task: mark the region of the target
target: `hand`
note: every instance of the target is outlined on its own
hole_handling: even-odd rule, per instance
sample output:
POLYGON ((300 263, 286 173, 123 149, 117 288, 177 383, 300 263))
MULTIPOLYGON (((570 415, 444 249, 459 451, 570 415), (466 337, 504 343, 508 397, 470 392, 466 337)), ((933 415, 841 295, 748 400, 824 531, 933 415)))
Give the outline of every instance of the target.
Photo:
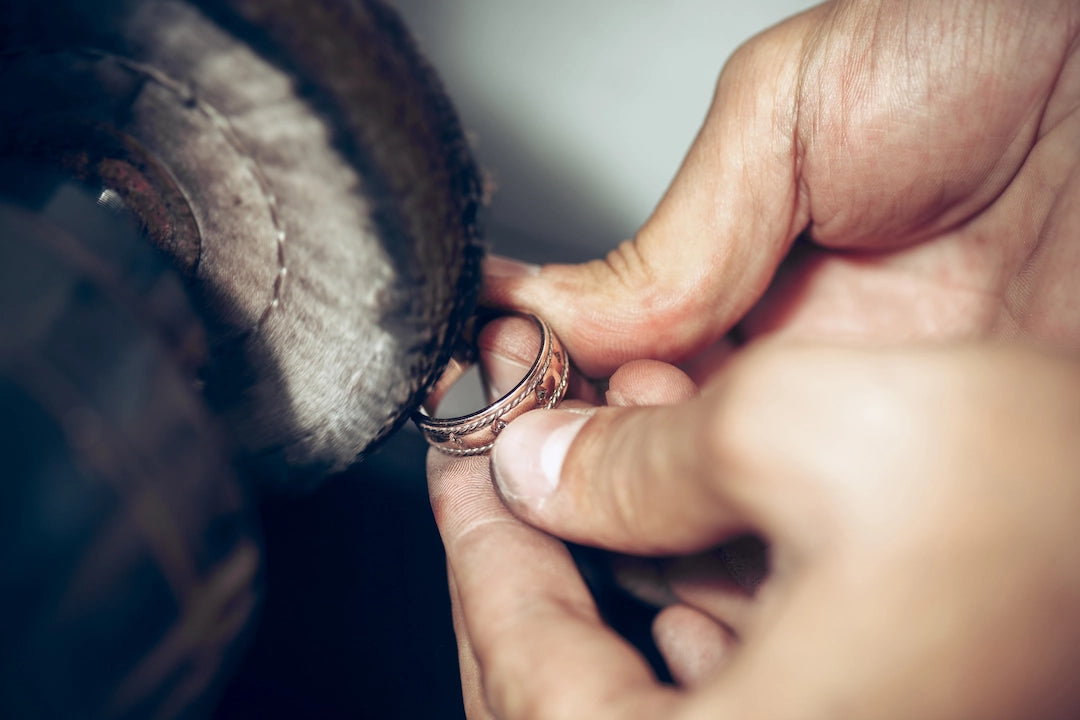
POLYGON ((579 266, 545 266, 532 276, 497 260, 489 264, 488 301, 541 314, 550 322, 583 372, 602 377, 629 360, 645 357, 680 363, 708 346, 751 311, 741 328, 749 337, 774 331, 818 339, 945 339, 1022 335, 1080 350, 1080 283, 1074 282, 1080 261, 1075 242, 1080 230, 1080 67, 1077 40, 1080 6, 1075 0, 880 0, 826 3, 769 30, 740 49, 724 68, 708 118, 668 192, 636 238, 602 260, 579 266), (794 254, 788 252, 803 233, 809 241, 794 254))
MULTIPOLYGON (((603 625, 562 543, 512 516, 493 489, 484 458, 456 460, 432 452, 428 463, 433 506, 447 550, 470 718, 800 717, 805 718, 1072 718, 1080 709, 1080 691, 1073 679, 1080 656, 1080 492, 1075 469, 1080 466, 1080 365, 1060 357, 996 344, 873 350, 767 342, 740 353, 698 398, 675 406, 529 413, 503 432, 492 462, 502 497, 517 515, 558 536, 637 554, 687 554, 750 531, 769 542, 771 573, 749 617, 731 619, 741 635, 722 667, 684 691, 658 685, 639 656, 603 625), (542 448, 531 441, 542 432, 549 439, 542 448)), ((668 384, 657 370, 641 387, 668 384)))
MULTIPOLYGON (((1078 618, 1062 616, 1057 634, 1044 627, 1040 604, 1075 606, 1075 578, 1060 579, 1030 558, 1048 557, 1069 568, 1067 526, 1055 510, 1076 511, 1075 489, 1060 474, 1076 463, 1059 436, 1048 445, 1031 439, 1054 427, 1076 428, 1065 405, 1051 410, 1022 398, 1052 396, 1038 372, 1075 404, 1074 368, 1066 361, 994 346, 864 352, 824 348, 751 350, 717 373, 703 397, 671 409, 601 410, 586 425, 552 427, 561 413, 533 414, 514 423, 495 447, 500 486, 511 510, 558 536, 636 553, 691 553, 748 531, 770 542, 772 575, 749 609, 701 603, 683 625, 695 623, 721 653, 684 672, 700 688, 684 694, 656 688, 639 660, 602 628, 559 544, 519 523, 496 502, 483 463, 431 463, 433 500, 448 546, 468 688, 482 686, 497 717, 670 716, 676 712, 770 716, 1048 716, 1076 711, 1076 697, 1063 692, 1078 618), (1014 505, 979 497, 991 457, 1008 461, 1032 483, 1012 486, 1014 505), (561 469, 562 485, 535 505, 512 477, 542 467, 561 469), (991 453, 963 430, 971 418, 997 421, 991 453), (1032 408, 1032 427, 1002 429, 1002 408, 1032 408), (898 428, 894 443, 863 416, 869 407, 898 428), (715 620, 738 631, 737 647, 715 632, 715 620)), ((497 260, 489 264, 488 301, 544 314, 583 371, 599 377, 640 356, 679 362, 693 358, 740 321, 742 334, 897 341, 1020 335, 1072 350, 1080 349, 1076 252, 1080 81, 1076 51, 1077 3, 915 2, 827 3, 747 43, 724 70, 710 116, 666 197, 638 236, 600 263, 545 267, 532 274, 497 260)), ((688 654, 668 645, 668 659, 684 663, 688 654)), ((1007 496, 998 476, 989 487, 1007 496)))

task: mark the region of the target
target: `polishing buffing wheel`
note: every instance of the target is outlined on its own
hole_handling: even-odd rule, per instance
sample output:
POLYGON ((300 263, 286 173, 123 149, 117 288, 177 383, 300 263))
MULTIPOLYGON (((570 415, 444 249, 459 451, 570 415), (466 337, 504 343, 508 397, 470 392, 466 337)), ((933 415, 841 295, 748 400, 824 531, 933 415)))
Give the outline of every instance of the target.
POLYGON ((476 299, 481 251, 476 234, 479 178, 452 108, 395 14, 376 0, 62 0, 50 3, 0 0, 0 300, 0 450, 7 461, 0 486, 0 698, 13 716, 98 717, 193 717, 205 712, 252 624, 262 566, 249 479, 272 467, 283 484, 298 486, 347 466, 404 421, 438 376, 476 299))

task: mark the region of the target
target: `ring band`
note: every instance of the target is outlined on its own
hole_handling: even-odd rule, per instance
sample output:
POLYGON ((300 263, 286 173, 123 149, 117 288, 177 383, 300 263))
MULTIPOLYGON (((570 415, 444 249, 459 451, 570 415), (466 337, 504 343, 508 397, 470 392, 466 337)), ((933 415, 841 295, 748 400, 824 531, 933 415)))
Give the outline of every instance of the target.
MULTIPOLYGON (((475 413, 455 418, 434 418, 423 407, 414 414, 414 420, 429 444, 444 453, 460 456, 480 455, 489 452, 498 435, 508 424, 521 415, 533 409, 556 407, 565 394, 569 372, 569 362, 560 342, 545 321, 533 314, 522 314, 537 323, 541 336, 540 351, 525 377, 511 390, 492 404, 475 413)), ((453 359, 435 388, 446 388, 458 379, 467 368, 468 363, 453 359)))

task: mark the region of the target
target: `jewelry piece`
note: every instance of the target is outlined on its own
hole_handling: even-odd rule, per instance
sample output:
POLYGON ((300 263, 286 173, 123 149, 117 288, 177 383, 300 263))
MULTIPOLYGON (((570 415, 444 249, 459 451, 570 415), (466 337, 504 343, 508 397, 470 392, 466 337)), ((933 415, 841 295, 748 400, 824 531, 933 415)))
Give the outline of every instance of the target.
MULTIPOLYGON (((565 395, 569 372, 569 362, 560 342, 545 321, 533 314, 523 314, 537 324, 541 335, 540 351, 527 374, 513 389, 490 405, 477 412, 464 416, 444 419, 432 417, 423 406, 414 415, 414 420, 430 445, 447 454, 462 456, 480 455, 489 452, 498 434, 512 421, 526 412, 540 408, 555 408, 565 395)), ((441 396, 447 388, 463 375, 469 364, 467 355, 465 360, 453 359, 435 387, 432 395, 441 396)))

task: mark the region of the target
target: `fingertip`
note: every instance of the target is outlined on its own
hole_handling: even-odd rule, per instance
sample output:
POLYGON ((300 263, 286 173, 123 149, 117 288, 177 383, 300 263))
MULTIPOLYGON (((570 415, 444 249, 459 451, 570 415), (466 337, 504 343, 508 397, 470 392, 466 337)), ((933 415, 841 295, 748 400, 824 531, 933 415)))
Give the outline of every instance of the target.
POLYGON ((687 605, 677 604, 663 609, 654 620, 652 628, 653 638, 674 680, 681 686, 692 688, 713 677, 731 658, 738 644, 733 634, 721 624, 702 612, 687 605))
POLYGON ((492 467, 500 495, 511 512, 535 526, 568 541, 636 555, 666 555, 699 551, 747 530, 752 518, 724 481, 728 476, 702 444, 705 440, 701 414, 708 410, 694 400, 674 407, 592 408, 587 417, 566 409, 534 411, 516 419, 499 437, 494 446, 492 467))
MULTIPOLYGON (((488 305, 530 312, 544 318, 558 335, 580 371, 590 377, 605 377, 626 362, 640 358, 654 358, 673 362, 681 360, 709 343, 718 332, 714 314, 699 312, 699 294, 652 283, 649 272, 627 273, 616 269, 619 265, 609 260, 596 260, 581 264, 549 264, 532 273, 486 277, 481 301, 488 305)), ((666 272, 677 277, 679 273, 666 272)))
POLYGON ((510 391, 525 377, 540 351, 541 338, 534 322, 522 316, 504 316, 490 321, 482 328, 477 339, 477 345, 480 355, 480 369, 489 401, 495 401, 510 391))
POLYGON ((490 280, 536 276, 540 271, 540 266, 497 254, 490 253, 482 260, 482 272, 484 277, 490 280))
POLYGON ((515 508, 539 510, 558 487, 565 458, 575 438, 592 414, 590 410, 559 409, 555 410, 540 410, 527 413, 508 426, 500 435, 492 451, 491 465, 497 488, 504 499, 515 508))
POLYGON ((430 504, 435 521, 445 542, 493 504, 503 507, 490 491, 490 478, 488 462, 483 456, 461 457, 450 455, 431 447, 427 454, 426 468, 430 504))
POLYGON ((428 481, 429 491, 433 493, 441 488, 445 483, 446 476, 449 469, 448 466, 453 463, 454 458, 433 448, 429 448, 426 457, 426 474, 428 481))
POLYGON ((484 260, 482 266, 483 278, 480 299, 481 304, 496 307, 520 310, 532 310, 531 300, 538 290, 542 294, 546 282, 540 278, 546 267, 525 263, 517 260, 496 255, 488 255, 484 260))
POLYGON ((606 398, 608 404, 623 407, 657 405, 673 405, 690 399, 698 395, 698 387, 688 375, 677 367, 664 362, 653 360, 635 360, 620 366, 610 378, 606 398))

